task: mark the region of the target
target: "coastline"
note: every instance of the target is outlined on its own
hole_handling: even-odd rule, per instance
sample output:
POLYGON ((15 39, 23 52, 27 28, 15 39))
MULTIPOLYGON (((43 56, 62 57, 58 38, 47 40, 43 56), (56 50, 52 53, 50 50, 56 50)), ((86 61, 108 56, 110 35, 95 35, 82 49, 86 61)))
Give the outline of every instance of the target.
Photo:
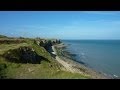
POLYGON ((110 77, 106 76, 102 73, 96 71, 92 69, 87 67, 83 64, 79 63, 76 61, 66 57, 67 56, 63 55, 63 51, 66 46, 62 44, 56 44, 58 45, 54 45, 50 48, 52 48, 52 52, 51 53, 56 56, 54 58, 64 67, 63 71, 64 70, 74 73, 79 73, 85 76, 87 76, 91 78, 92 79, 112 79, 110 77))

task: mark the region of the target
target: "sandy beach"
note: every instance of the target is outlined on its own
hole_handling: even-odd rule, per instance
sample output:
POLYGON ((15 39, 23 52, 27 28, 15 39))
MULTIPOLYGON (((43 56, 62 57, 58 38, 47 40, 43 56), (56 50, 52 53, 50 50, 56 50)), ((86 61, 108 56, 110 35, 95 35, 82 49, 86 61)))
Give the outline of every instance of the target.
POLYGON ((104 75, 99 72, 97 72, 79 63, 73 60, 67 58, 63 56, 59 56, 58 53, 59 52, 55 49, 58 47, 59 48, 65 47, 61 44, 58 45, 56 45, 52 46, 52 51, 53 49, 52 55, 53 53, 56 57, 55 58, 64 68, 64 70, 74 73, 79 73, 86 76, 90 76, 92 80, 93 79, 108 79, 110 78, 104 75))

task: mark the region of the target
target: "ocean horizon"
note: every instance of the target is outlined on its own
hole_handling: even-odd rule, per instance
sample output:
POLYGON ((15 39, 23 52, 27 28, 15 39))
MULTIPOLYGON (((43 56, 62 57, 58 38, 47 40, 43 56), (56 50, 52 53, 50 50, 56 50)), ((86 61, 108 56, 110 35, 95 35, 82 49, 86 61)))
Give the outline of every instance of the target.
POLYGON ((95 70, 111 77, 119 78, 120 76, 120 40, 62 40, 63 43, 67 45, 67 48, 66 48, 70 53, 75 54, 76 54, 75 57, 74 57, 76 61, 85 63, 86 66, 95 70))

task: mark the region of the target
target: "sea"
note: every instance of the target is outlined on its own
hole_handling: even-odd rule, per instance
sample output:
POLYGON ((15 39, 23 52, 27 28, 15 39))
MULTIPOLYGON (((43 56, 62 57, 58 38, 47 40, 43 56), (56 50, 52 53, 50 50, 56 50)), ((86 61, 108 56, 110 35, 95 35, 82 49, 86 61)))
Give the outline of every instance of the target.
POLYGON ((105 75, 115 78, 120 78, 120 40, 62 40, 62 41, 66 46, 67 44, 67 46, 66 50, 73 54, 75 54, 74 58, 77 62, 81 62, 85 63, 86 66, 99 72, 103 73, 105 75))

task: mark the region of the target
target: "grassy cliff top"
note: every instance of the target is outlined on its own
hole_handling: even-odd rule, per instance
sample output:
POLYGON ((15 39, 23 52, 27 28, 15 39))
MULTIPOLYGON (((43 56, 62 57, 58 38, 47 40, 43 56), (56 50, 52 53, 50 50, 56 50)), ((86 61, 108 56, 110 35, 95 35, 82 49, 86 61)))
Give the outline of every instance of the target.
MULTIPOLYGON (((63 70, 63 68, 51 55, 45 48, 34 43, 34 39, 24 38, 24 42, 16 43, 0 43, 0 78, 5 78, 20 79, 20 78, 23 79, 51 79, 49 78, 57 79, 55 78, 60 79, 68 79, 83 78, 81 79, 85 78, 89 78, 82 75, 74 73, 68 72, 63 70), (47 61, 43 59, 40 64, 24 63, 19 63, 9 62, 9 60, 5 60, 7 59, 3 57, 3 54, 9 51, 9 50, 13 50, 13 51, 18 49, 19 48, 21 47, 32 47, 38 55, 39 55, 45 58, 51 62, 45 62, 47 61)), ((6 37, 3 36, 2 38, 5 40, 6 40, 6 37)), ((12 55, 14 56, 15 51, 12 55)), ((13 39, 11 40, 15 40, 17 39, 13 39)), ((9 39, 8 37, 7 39, 9 39)))

